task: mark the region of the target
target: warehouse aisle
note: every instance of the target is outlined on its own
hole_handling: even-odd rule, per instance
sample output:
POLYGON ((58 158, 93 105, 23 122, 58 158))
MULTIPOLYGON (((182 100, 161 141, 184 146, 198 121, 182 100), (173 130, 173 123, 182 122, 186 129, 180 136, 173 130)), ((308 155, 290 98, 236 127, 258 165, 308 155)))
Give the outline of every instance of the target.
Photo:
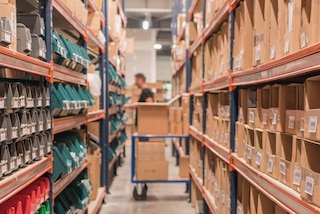
MULTIPOLYGON (((153 213, 162 214, 193 214, 194 212, 190 203, 187 202, 188 195, 184 193, 185 191, 185 184, 148 184, 148 197, 146 201, 135 201, 132 196, 133 186, 130 181, 131 166, 130 161, 131 156, 129 145, 127 148, 127 156, 124 161, 123 166, 118 169, 119 176, 115 179, 110 189, 111 195, 107 195, 107 204, 101 207, 100 214, 155 214, 153 213)), ((173 167, 175 162, 174 158, 170 158, 170 171, 176 171, 173 167)), ((167 146, 167 157, 171 157, 168 153, 170 153, 170 146, 167 146)))

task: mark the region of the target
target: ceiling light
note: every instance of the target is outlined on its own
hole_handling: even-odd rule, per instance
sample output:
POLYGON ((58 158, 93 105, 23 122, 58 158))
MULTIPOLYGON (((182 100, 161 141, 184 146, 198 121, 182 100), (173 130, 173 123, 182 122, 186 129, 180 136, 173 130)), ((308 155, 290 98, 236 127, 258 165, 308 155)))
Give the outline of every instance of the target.
POLYGON ((162 45, 160 44, 154 44, 154 49, 159 50, 163 49, 162 48, 162 45))
POLYGON ((144 20, 142 24, 142 28, 145 30, 148 30, 149 28, 149 21, 148 20, 144 20))

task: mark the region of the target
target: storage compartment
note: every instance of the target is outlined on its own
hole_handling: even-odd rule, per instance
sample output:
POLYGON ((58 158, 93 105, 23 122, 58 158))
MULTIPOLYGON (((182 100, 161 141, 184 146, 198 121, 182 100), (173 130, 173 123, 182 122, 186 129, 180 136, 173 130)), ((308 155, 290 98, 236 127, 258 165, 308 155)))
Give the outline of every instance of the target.
POLYGON ((264 172, 265 171, 266 161, 265 162, 266 156, 266 149, 265 147, 266 133, 264 130, 256 129, 254 130, 255 138, 254 143, 255 151, 253 155, 253 165, 254 167, 262 172, 264 172))
MULTIPOLYGON (((285 120, 286 100, 286 96, 287 96, 286 90, 286 86, 284 85, 273 85, 271 89, 271 104, 269 120, 270 128, 273 131, 284 132, 285 130, 285 120)), ((292 95, 287 95, 289 96, 291 96, 292 95)))
POLYGON ((293 137, 290 135, 285 134, 281 134, 281 139, 279 157, 279 181, 280 181, 290 187, 292 187, 293 179, 292 175, 293 173, 293 157, 294 153, 293 149, 297 146, 294 145, 295 141, 293 141, 293 137))
POLYGON ((254 160, 253 160, 255 153, 255 133, 254 129, 251 128, 247 126, 246 129, 247 138, 246 147, 246 151, 245 158, 247 163, 253 166, 254 164, 254 160))
POLYGON ((279 163, 279 159, 278 155, 280 150, 280 146, 281 138, 280 133, 267 131, 266 138, 267 138, 266 143, 266 164, 267 164, 266 168, 265 173, 272 177, 276 179, 278 179, 279 175, 279 168, 278 170, 279 163))
POLYGON ((32 48, 32 41, 31 36, 30 29, 25 26, 25 25, 21 23, 17 23, 17 51, 24 54, 29 55, 31 54, 32 48))

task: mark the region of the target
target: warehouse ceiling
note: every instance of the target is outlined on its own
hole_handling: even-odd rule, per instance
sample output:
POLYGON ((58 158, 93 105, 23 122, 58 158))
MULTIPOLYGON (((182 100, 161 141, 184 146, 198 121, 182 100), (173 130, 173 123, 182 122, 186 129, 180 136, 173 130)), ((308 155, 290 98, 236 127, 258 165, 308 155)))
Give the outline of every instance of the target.
POLYGON ((148 20, 150 23, 150 28, 157 31, 157 43, 162 45, 162 49, 157 51, 157 55, 170 55, 171 45, 171 8, 172 0, 125 0, 125 9, 128 21, 127 28, 137 28, 142 29, 142 25, 143 21, 148 20))

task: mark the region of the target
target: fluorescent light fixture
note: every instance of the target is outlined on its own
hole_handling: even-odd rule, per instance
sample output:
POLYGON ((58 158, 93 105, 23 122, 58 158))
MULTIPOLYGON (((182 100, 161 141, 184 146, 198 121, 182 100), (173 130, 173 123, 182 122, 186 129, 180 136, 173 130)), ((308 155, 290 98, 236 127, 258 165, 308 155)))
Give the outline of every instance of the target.
POLYGON ((160 44, 154 44, 154 49, 159 50, 163 49, 162 48, 162 45, 160 44))
POLYGON ((149 21, 148 20, 144 20, 142 24, 142 28, 145 30, 148 30, 149 28, 149 21))

